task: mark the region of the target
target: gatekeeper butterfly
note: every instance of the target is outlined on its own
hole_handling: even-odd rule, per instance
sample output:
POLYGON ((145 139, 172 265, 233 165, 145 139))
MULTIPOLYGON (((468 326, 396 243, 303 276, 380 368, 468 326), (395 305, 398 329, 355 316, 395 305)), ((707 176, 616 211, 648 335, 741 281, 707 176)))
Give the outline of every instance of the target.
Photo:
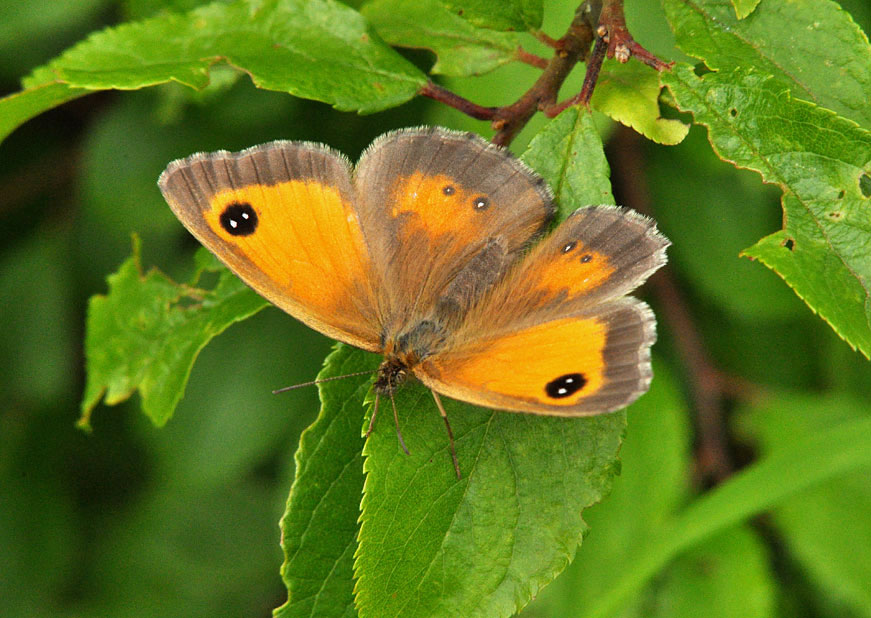
POLYGON ((650 347, 656 339, 654 317, 647 304, 627 295, 666 262, 667 239, 658 232, 653 221, 628 209, 612 206, 580 207, 541 241, 554 212, 552 194, 541 177, 507 151, 475 135, 438 128, 416 128, 387 133, 373 141, 355 167, 341 154, 325 146, 307 142, 277 141, 238 152, 199 153, 171 163, 158 181, 164 197, 186 228, 249 286, 278 307, 327 336, 384 356, 375 380, 376 404, 412 374, 431 390, 447 425, 439 394, 498 410, 573 417, 599 414, 627 406, 647 390, 651 379, 650 347))

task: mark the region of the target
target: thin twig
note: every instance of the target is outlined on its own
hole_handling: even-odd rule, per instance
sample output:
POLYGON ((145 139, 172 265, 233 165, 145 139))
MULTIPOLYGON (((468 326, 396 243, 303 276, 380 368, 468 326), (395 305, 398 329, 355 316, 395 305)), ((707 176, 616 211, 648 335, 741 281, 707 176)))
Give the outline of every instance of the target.
POLYGON ((516 54, 517 60, 542 69, 542 73, 536 81, 515 103, 501 107, 482 107, 430 81, 420 90, 420 94, 449 105, 474 118, 489 121, 496 132, 492 140, 495 144, 507 146, 538 110, 552 118, 571 105, 589 105, 604 58, 615 58, 623 63, 633 55, 660 71, 672 66, 660 60, 637 43, 628 32, 623 11, 623 0, 588 0, 580 4, 565 35, 557 40, 538 30, 532 34, 546 45, 554 49, 554 56, 549 61, 518 47, 516 54), (585 60, 589 58, 583 86, 580 92, 562 103, 556 103, 559 90, 576 64, 585 60), (591 53, 590 47, 596 41, 591 53))
POLYGON ((532 87, 513 104, 498 109, 491 124, 497 131, 492 140, 496 144, 504 146, 510 143, 538 109, 546 109, 555 103, 560 88, 578 61, 583 59, 593 39, 593 33, 588 13, 582 4, 577 11, 565 35, 561 38, 556 52, 532 87))
POLYGON ((587 68, 581 91, 573 97, 561 103, 555 104, 543 110, 546 115, 551 118, 556 116, 568 107, 580 104, 588 107, 596 84, 607 47, 607 44, 602 37, 597 37, 592 53, 587 62, 587 68))
POLYGON ((546 59, 527 51, 522 46, 518 46, 516 54, 517 59, 529 65, 542 69, 546 68, 548 63, 546 59))
POLYGON ((607 57, 616 59, 622 63, 627 62, 631 57, 635 57, 658 71, 664 70, 671 67, 673 63, 665 63, 653 54, 636 42, 629 32, 626 24, 623 5, 623 0, 605 0, 599 19, 599 26, 602 30, 598 32, 608 43, 607 57))
POLYGON ((464 113, 473 118, 481 120, 492 120, 497 112, 500 108, 480 106, 446 89, 431 81, 429 81, 419 92, 419 94, 444 103, 464 113))

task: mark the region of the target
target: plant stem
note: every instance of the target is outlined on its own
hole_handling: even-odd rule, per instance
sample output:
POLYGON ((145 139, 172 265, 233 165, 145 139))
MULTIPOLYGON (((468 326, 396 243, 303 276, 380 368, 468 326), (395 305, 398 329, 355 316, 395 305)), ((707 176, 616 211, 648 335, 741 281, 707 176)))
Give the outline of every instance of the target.
POLYGON ((554 50, 554 56, 548 61, 518 46, 516 59, 542 69, 542 73, 536 81, 515 103, 500 107, 482 107, 430 81, 420 90, 420 94, 449 105, 474 118, 489 121, 496 132, 492 140, 496 144, 507 147, 538 110, 550 117, 556 116, 568 106, 580 104, 588 106, 605 56, 625 62, 633 55, 658 70, 670 67, 635 42, 628 31, 623 11, 623 0, 587 0, 579 5, 565 36, 555 40, 541 31, 531 33, 554 50), (578 94, 562 103, 556 103, 559 90, 577 63, 586 60, 594 40, 595 44, 590 55, 583 86, 578 94))

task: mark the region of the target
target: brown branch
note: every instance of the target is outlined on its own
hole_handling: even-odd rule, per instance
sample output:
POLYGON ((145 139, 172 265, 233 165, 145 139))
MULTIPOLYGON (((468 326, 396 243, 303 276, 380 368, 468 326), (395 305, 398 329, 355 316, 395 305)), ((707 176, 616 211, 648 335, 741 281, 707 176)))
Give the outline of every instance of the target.
POLYGON ((481 120, 492 120, 499 108, 481 106, 470 101, 446 89, 431 81, 429 81, 419 92, 420 95, 425 96, 444 103, 460 111, 473 118, 481 120))
POLYGON ((543 69, 547 67, 548 62, 546 59, 527 51, 522 46, 517 48, 516 56, 518 60, 537 68, 543 69))
POLYGON ((581 91, 573 97, 561 103, 555 104, 543 110, 546 115, 551 118, 556 116, 569 106, 581 104, 589 108, 589 104, 605 55, 607 44, 602 37, 597 37, 595 43, 592 53, 587 62, 587 68, 581 91))
POLYGON ((554 39, 545 33, 541 31, 536 31, 532 33, 538 40, 547 46, 557 50, 561 47, 561 43, 559 39, 554 39))
POLYGON ((496 132, 492 142, 506 147, 523 128, 537 111, 542 111, 549 117, 554 117, 569 106, 581 104, 588 107, 605 57, 625 62, 633 55, 659 71, 672 66, 660 60, 633 40, 627 29, 623 8, 623 0, 586 0, 577 8, 573 19, 565 35, 559 39, 554 39, 540 31, 533 32, 534 36, 554 50, 554 55, 549 61, 518 47, 515 58, 520 61, 542 69, 542 73, 533 85, 515 103, 501 107, 482 107, 430 81, 418 93, 446 104, 476 119, 491 121, 491 125, 496 132), (589 54, 584 82, 580 93, 561 103, 556 103, 559 90, 576 64, 587 59, 589 54), (589 47, 596 41, 591 53, 589 47))
POLYGON ((627 62, 633 56, 646 64, 659 71, 669 68, 674 63, 665 63, 653 54, 636 42, 629 32, 626 24, 623 6, 623 0, 605 0, 600 16, 598 34, 603 37, 608 44, 607 56, 623 63, 627 62))
POLYGON ((560 88, 578 61, 583 59, 594 37, 589 18, 589 12, 585 10, 586 4, 582 4, 578 9, 566 33, 558 42, 556 52, 532 87, 513 104, 498 109, 491 124, 497 131, 492 140, 496 144, 504 146, 510 143, 538 109, 546 109, 555 103, 560 88))

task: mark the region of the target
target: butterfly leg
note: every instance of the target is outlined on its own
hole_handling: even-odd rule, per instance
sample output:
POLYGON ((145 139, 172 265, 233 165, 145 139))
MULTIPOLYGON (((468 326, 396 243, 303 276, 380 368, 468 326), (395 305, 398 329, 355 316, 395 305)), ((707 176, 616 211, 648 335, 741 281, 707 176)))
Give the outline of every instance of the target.
POLYGON ((401 433, 398 419, 398 415, 397 410, 392 392, 391 393, 391 400, 398 439, 401 446, 407 455, 411 455, 405 444, 401 433))
POLYGON ((370 422, 366 433, 364 437, 368 439, 374 429, 374 425, 378 410, 379 402, 380 395, 376 391, 373 412, 370 418, 370 422))
POLYGON ((451 456, 458 480, 461 479, 461 472, 459 466, 454 444, 454 438, 452 430, 448 420, 447 414, 444 408, 439 396, 435 391, 431 391, 440 413, 445 423, 449 439, 451 456))

